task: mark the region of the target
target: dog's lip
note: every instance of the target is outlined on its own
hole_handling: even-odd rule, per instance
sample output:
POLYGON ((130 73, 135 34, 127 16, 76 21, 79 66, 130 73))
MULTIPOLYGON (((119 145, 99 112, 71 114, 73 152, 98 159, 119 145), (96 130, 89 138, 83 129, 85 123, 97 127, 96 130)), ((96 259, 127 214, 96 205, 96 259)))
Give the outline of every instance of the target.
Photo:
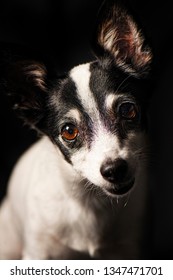
POLYGON ((120 184, 117 186, 115 186, 109 189, 107 189, 108 192, 114 195, 123 195, 127 193, 128 193, 129 190, 132 189, 133 186, 135 182, 135 178, 132 178, 132 179, 125 183, 121 184, 120 184))

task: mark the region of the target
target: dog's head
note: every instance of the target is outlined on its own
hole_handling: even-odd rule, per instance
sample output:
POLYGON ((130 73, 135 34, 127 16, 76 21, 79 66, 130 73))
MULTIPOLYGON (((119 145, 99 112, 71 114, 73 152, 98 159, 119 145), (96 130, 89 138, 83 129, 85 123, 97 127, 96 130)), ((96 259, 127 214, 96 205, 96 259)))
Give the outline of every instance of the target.
POLYGON ((8 82, 15 104, 15 108, 23 119, 33 127, 49 136, 54 143, 58 146, 64 157, 73 167, 80 176, 112 196, 125 194, 133 187, 140 165, 139 155, 143 147, 143 134, 146 128, 146 115, 147 93, 145 87, 145 79, 148 75, 151 62, 151 52, 144 42, 144 38, 130 15, 118 5, 113 4, 108 7, 104 4, 98 22, 94 45, 94 51, 96 55, 96 61, 74 67, 65 77, 51 78, 47 65, 32 59, 17 59, 8 69, 8 82))

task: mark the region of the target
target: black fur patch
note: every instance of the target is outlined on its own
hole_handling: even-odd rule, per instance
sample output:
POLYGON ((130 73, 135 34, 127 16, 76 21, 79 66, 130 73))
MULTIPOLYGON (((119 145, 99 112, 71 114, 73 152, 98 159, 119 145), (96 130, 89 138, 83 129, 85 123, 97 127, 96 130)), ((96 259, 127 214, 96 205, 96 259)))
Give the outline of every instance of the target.
POLYGON ((101 119, 105 126, 106 126, 107 130, 118 135, 120 142, 127 138, 129 130, 137 131, 146 129, 146 107, 147 93, 145 92, 144 81, 135 78, 124 73, 113 65, 108 60, 103 63, 99 61, 95 61, 95 62, 91 64, 90 69, 91 72, 90 87, 98 107, 101 119), (137 122, 132 125, 128 122, 123 122, 118 119, 117 114, 117 110, 118 106, 122 101, 132 101, 136 103, 139 109, 140 113, 140 122, 137 122), (114 106, 115 114, 113 118, 111 118, 107 111, 105 106, 105 102, 106 98, 110 94, 120 94, 125 97, 118 100, 114 106))
MULTIPOLYGON (((146 129, 146 100, 145 96, 146 94, 143 86, 143 82, 133 77, 128 76, 110 63, 96 61, 90 64, 90 71, 91 73, 89 86, 94 98, 103 124, 108 131, 118 136, 120 142, 123 145, 125 139, 127 139, 129 131, 133 131, 135 132, 146 129), (126 121, 121 121, 117 116, 117 108, 123 101, 127 101, 127 99, 136 103, 140 111, 140 121, 132 124, 126 121), (113 93, 114 94, 120 94, 123 96, 115 102, 114 107, 115 114, 111 117, 105 105, 106 96, 113 93)), ((94 127, 95 125, 94 121, 90 115, 85 110, 78 96, 78 95, 75 83, 68 75, 62 79, 62 80, 52 87, 47 104, 45 127, 42 130, 51 138, 53 142, 57 144, 62 152, 66 160, 71 163, 71 155, 84 146, 90 149, 94 136, 96 132, 94 127), (80 132, 76 141, 67 143, 60 139, 61 127, 67 123, 71 123, 77 126, 80 132), (71 109, 77 109, 81 118, 79 123, 75 120, 71 118, 67 118, 66 115, 71 109)))
POLYGON ((72 79, 68 75, 57 85, 52 88, 52 92, 49 96, 49 101, 47 105, 47 113, 44 131, 52 140, 53 142, 57 144, 64 156, 67 161, 71 163, 70 157, 75 151, 80 149, 84 145, 88 146, 89 149, 92 138, 93 133, 92 128, 93 127, 92 120, 89 115, 85 111, 78 97, 76 88, 75 84, 72 79), (71 123, 78 126, 79 132, 79 136, 76 141, 70 142, 60 141, 61 135, 61 129, 66 123, 71 123), (81 117, 79 124, 76 120, 72 118, 66 116, 71 109, 77 109, 81 117))

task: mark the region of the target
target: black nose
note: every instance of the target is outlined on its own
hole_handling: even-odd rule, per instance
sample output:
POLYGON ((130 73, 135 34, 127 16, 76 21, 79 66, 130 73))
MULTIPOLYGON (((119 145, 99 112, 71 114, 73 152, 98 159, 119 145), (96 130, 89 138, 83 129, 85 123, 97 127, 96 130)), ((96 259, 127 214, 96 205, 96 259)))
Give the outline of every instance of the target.
POLYGON ((105 163, 101 166, 100 171, 104 179, 112 183, 118 184, 123 183, 126 178, 128 171, 128 165, 126 161, 122 159, 118 159, 115 161, 109 161, 105 163))

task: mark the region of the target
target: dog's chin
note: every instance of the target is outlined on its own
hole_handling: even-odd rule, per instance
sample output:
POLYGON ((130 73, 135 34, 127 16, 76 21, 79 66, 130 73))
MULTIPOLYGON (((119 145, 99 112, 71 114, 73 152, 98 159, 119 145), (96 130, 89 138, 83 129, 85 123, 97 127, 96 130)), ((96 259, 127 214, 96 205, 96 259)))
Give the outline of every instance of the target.
POLYGON ((133 189, 135 181, 135 178, 132 179, 127 182, 117 185, 115 185, 109 188, 106 188, 105 191, 107 194, 108 195, 117 197, 115 196, 122 196, 127 194, 133 189))

